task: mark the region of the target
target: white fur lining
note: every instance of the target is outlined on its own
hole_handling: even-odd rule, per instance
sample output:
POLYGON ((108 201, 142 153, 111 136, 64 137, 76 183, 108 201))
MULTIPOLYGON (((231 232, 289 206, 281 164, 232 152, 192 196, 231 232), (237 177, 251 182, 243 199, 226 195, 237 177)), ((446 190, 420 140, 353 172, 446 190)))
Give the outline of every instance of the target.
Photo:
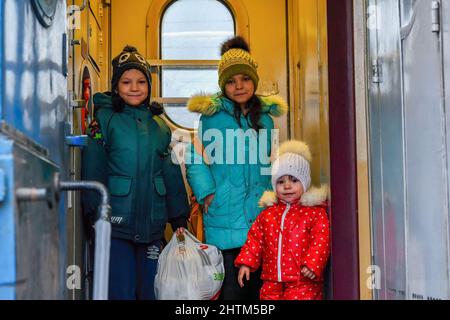
MULTIPOLYGON (((325 184, 320 187, 312 187, 306 192, 301 196, 300 203, 305 206, 314 206, 322 204, 328 197, 328 193, 329 189, 327 184, 325 184)), ((259 207, 268 207, 273 205, 277 203, 278 201, 277 197, 275 192, 271 191, 265 191, 259 201, 259 207)))

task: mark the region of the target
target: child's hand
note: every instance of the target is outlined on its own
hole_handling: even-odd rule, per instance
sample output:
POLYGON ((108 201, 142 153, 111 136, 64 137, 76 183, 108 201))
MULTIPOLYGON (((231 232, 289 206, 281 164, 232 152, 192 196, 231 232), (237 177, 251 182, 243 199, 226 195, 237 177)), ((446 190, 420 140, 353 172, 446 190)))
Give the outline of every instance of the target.
POLYGON ((182 227, 178 227, 180 228, 177 228, 176 232, 175 232, 177 236, 179 236, 183 234, 184 234, 185 229, 182 227))
POLYGON ((206 214, 208 211, 208 209, 210 205, 214 198, 215 194, 213 193, 211 194, 206 197, 205 196, 204 203, 204 213, 206 214))
POLYGON ((246 277, 247 282, 250 278, 250 269, 248 266, 242 265, 241 265, 238 276, 238 282, 241 288, 242 287, 244 286, 243 280, 244 274, 246 277))
POLYGON ((316 276, 310 269, 305 266, 304 265, 301 271, 302 275, 312 280, 316 278, 316 276))

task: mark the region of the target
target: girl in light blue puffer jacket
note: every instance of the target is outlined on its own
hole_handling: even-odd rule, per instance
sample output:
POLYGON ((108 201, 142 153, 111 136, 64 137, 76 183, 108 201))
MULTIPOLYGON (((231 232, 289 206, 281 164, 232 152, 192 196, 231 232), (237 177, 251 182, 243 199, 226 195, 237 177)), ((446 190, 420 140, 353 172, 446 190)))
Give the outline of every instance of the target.
POLYGON ((239 270, 233 266, 233 262, 245 242, 249 228, 261 210, 258 206, 258 202, 264 191, 271 188, 270 163, 272 139, 276 133, 271 115, 277 117, 283 115, 287 110, 287 105, 280 96, 261 97, 254 95, 258 85, 257 65, 250 54, 248 46, 243 38, 236 37, 224 43, 222 47, 222 56, 219 66, 219 84, 221 92, 212 96, 193 96, 188 103, 188 110, 202 114, 199 125, 196 142, 187 147, 186 158, 187 179, 197 199, 204 207, 204 226, 206 243, 214 245, 221 249, 224 257, 225 277, 221 297, 225 299, 257 299, 260 286, 259 277, 252 277, 251 283, 241 288, 236 281, 239 270))

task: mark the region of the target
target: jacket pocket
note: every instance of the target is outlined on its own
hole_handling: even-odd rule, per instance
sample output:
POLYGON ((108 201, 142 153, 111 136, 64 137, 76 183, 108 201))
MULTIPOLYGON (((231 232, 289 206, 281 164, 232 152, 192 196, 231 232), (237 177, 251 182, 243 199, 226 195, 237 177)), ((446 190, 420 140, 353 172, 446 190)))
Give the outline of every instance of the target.
POLYGON ((162 176, 155 176, 154 180, 155 188, 156 192, 161 196, 165 196, 167 192, 166 191, 166 187, 162 176))
POLYGON ((219 183, 216 182, 216 191, 213 199, 210 205, 208 210, 210 214, 217 215, 228 215, 229 202, 230 198, 231 187, 228 181, 225 180, 219 183))
POLYGON ((108 176, 108 189, 110 193, 111 197, 111 208, 112 206, 111 223, 119 225, 128 224, 130 219, 132 207, 132 196, 131 190, 132 182, 133 178, 126 176, 108 176))
POLYGON ((132 179, 131 177, 123 176, 109 176, 108 178, 108 182, 109 190, 112 196, 127 196, 130 192, 131 187, 132 179))

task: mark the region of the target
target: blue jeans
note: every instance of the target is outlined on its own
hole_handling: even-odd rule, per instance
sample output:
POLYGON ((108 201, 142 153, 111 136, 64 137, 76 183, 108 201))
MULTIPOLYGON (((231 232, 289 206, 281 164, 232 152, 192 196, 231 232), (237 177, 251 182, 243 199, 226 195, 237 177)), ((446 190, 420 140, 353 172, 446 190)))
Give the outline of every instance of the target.
POLYGON ((154 283, 159 255, 162 249, 162 241, 158 240, 148 244, 137 244, 127 240, 112 238, 111 241, 110 260, 109 283, 109 300, 155 300, 154 283))

